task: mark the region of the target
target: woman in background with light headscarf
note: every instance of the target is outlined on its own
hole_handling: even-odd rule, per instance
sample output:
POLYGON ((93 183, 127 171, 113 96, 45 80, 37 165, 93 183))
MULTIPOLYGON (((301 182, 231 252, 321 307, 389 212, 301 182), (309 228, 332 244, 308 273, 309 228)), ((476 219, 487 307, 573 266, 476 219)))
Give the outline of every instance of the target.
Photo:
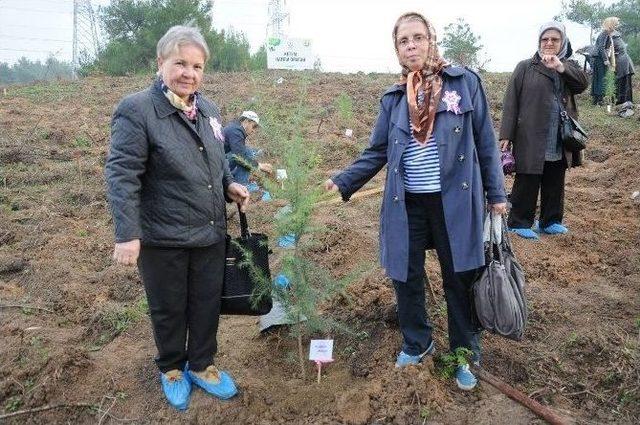
POLYGON ((562 234, 568 231, 563 222, 565 172, 567 167, 580 165, 580 153, 565 151, 559 136, 560 113, 563 108, 571 116, 577 119, 577 109, 574 95, 583 92, 588 86, 587 76, 576 62, 569 60, 572 51, 563 23, 550 22, 543 25, 539 31, 537 51, 532 58, 521 61, 512 73, 504 98, 500 137, 502 151, 512 147, 516 163, 516 174, 511 196, 512 207, 509 214, 508 222, 510 229, 523 238, 537 239, 539 232, 550 234, 562 234), (541 192, 540 220, 538 226, 533 229, 538 193, 541 192))

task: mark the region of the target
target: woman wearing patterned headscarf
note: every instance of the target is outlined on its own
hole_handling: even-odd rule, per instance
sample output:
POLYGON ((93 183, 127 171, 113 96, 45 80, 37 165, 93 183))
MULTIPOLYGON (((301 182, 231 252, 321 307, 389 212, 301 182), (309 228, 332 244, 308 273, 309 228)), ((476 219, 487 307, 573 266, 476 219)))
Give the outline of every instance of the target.
MULTIPOLYGON (((482 233, 487 201, 491 211, 499 214, 506 213, 506 197, 496 140, 493 131, 490 112, 480 78, 468 69, 450 66, 438 53, 435 32, 430 22, 419 13, 406 13, 398 19, 393 30, 393 41, 402 71, 401 80, 383 94, 378 118, 371 135, 369 147, 346 169, 325 182, 325 189, 340 192, 345 201, 387 164, 387 174, 380 221, 380 258, 387 275, 393 280, 397 299, 397 308, 403 343, 395 365, 401 367, 419 363, 425 355, 434 354, 432 327, 425 310, 425 249, 436 249, 440 263, 447 305, 450 350, 464 347, 473 351, 473 362, 480 362, 479 331, 473 324, 469 291, 476 269, 485 265, 482 233)), ((477 380, 466 365, 456 369, 456 382, 460 388, 468 390, 475 387, 477 380)))
POLYGON ((525 239, 538 239, 538 233, 555 234, 567 233, 567 228, 563 225, 564 189, 566 167, 580 165, 580 153, 565 151, 559 136, 560 113, 563 108, 571 116, 577 119, 577 110, 574 95, 583 92, 588 84, 587 77, 576 62, 569 60, 572 51, 563 23, 549 22, 540 27, 537 51, 532 58, 520 62, 512 73, 504 98, 500 137, 502 151, 512 148, 516 163, 516 174, 511 196, 512 207, 509 214, 508 222, 510 229, 525 239), (539 224, 533 230, 538 192, 541 192, 539 224))

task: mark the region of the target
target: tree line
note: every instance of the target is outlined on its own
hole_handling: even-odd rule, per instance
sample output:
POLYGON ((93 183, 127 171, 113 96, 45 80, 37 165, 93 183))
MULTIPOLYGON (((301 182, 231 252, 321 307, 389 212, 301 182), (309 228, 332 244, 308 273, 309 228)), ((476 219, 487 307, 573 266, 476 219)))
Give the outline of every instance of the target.
MULTIPOLYGON (((108 6, 98 9, 99 20, 106 36, 106 44, 99 49, 96 56, 92 57, 85 52, 81 54, 79 74, 84 75, 94 74, 127 75, 152 71, 156 69, 156 44, 170 26, 185 24, 197 26, 201 31, 212 53, 211 59, 207 65, 207 71, 243 71, 267 68, 266 48, 262 47, 255 53, 251 55, 249 42, 243 33, 230 30, 215 31, 212 24, 212 2, 205 0, 112 0, 108 6)), ((24 57, 12 65, 0 61, 0 84, 25 83, 30 81, 71 78, 72 74, 71 65, 52 57, 43 62, 30 60, 24 57)))
POLYGON ((627 44, 627 50, 631 58, 635 64, 640 63, 640 0, 622 0, 607 6, 600 1, 588 0, 563 0, 562 5, 562 11, 559 18, 569 20, 586 26, 591 29, 591 38, 592 42, 601 30, 603 20, 607 17, 611 16, 615 16, 619 18, 621 22, 619 30, 623 39, 627 44))
POLYGON ((52 57, 43 62, 39 61, 31 61, 24 57, 11 65, 0 61, 0 84, 18 84, 39 81, 61 79, 68 79, 72 77, 72 68, 70 64, 56 59, 52 57))
MULTIPOLYGON (((80 75, 92 74, 125 75, 150 72, 156 68, 156 43, 170 26, 188 23, 199 27, 213 54, 207 66, 207 71, 241 71, 267 69, 266 48, 262 47, 254 54, 250 54, 250 46, 244 33, 227 30, 216 31, 212 24, 212 2, 205 0, 113 0, 110 5, 99 9, 99 19, 106 36, 107 43, 98 50, 97 56, 91 58, 85 54, 81 60, 80 75)), ((589 0, 563 0, 559 19, 565 19, 585 25, 592 29, 592 40, 597 34, 604 18, 608 16, 618 16, 622 23, 620 30, 628 46, 628 51, 634 63, 640 63, 640 0, 621 0, 608 6, 599 1, 589 0)), ((474 34, 469 25, 462 18, 446 26, 440 43, 445 57, 456 64, 482 69, 489 60, 479 58, 482 47, 480 37, 474 34)), ((0 84, 15 83, 71 77, 72 70, 69 64, 50 58, 44 62, 23 59, 12 65, 0 62, 0 84)))
POLYGON ((197 26, 201 31, 212 53, 211 59, 207 65, 208 71, 242 71, 266 68, 266 50, 262 48, 252 56, 250 52, 250 46, 245 35, 240 32, 230 31, 216 31, 212 24, 212 2, 205 0, 115 0, 100 11, 100 19, 108 41, 105 47, 100 50, 96 59, 84 64, 82 70, 85 74, 99 72, 111 75, 123 75, 148 71, 156 68, 156 44, 170 26, 188 24, 197 26))

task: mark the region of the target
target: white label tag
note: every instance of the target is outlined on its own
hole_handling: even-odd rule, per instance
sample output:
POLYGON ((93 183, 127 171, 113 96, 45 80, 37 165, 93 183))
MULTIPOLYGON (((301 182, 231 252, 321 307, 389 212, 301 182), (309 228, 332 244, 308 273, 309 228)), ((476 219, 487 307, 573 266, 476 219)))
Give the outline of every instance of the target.
POLYGON ((310 349, 309 360, 314 361, 325 362, 329 362, 333 361, 332 354, 333 348, 333 344, 334 340, 310 340, 310 349))
POLYGON ((278 181, 282 181, 288 178, 286 169, 277 169, 276 172, 276 178, 278 181))

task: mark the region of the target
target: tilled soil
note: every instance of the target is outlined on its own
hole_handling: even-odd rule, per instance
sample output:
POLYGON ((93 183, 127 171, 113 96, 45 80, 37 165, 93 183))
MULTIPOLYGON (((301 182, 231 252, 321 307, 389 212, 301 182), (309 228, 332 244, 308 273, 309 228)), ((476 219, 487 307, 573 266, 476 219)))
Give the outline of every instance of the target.
MULTIPOLYGON (((176 413, 163 400, 153 359, 155 350, 138 271, 111 264, 113 241, 102 173, 108 145, 110 112, 122 96, 145 87, 152 81, 144 77, 92 77, 76 82, 10 87, 0 101, 0 383, 1 414, 59 404, 66 406, 7 419, 5 423, 158 423, 351 423, 460 423, 542 423, 533 414, 484 382, 471 393, 460 393, 429 359, 419 366, 397 371, 392 365, 400 345, 393 288, 377 265, 377 238, 380 195, 319 208, 313 218, 327 230, 317 236, 308 255, 339 278, 358 268, 364 270, 343 295, 323 306, 323 312, 347 323, 354 332, 324 336, 335 337, 335 362, 327 366, 318 385, 311 363, 303 380, 298 373, 296 344, 286 328, 260 335, 255 318, 223 317, 220 324, 217 364, 234 375, 241 390, 240 396, 222 403, 195 389, 188 412, 176 413)), ((631 199, 632 192, 640 190, 640 123, 634 118, 623 120, 587 104, 588 98, 580 98, 581 121, 592 132, 585 165, 567 174, 565 221, 571 232, 564 236, 543 236, 538 243, 512 238, 517 255, 527 274, 530 320, 524 341, 516 342, 485 334, 483 367, 513 386, 578 423, 637 423, 640 419, 640 198, 631 199)), ((257 95, 287 105, 300 101, 300 87, 307 85, 308 122, 303 131, 306 143, 314 144, 322 156, 320 181, 348 164, 367 143, 368 133, 376 117, 379 96, 397 77, 388 75, 349 75, 272 72, 261 74, 214 74, 206 78, 203 92, 219 104, 227 121, 255 104, 257 95), (353 118, 340 115, 336 100, 343 91, 353 100, 353 118), (354 138, 343 137, 345 127, 354 129, 354 138)), ((446 351, 446 310, 435 254, 429 253, 427 263, 429 313, 435 324, 437 351, 446 351)), ((282 204, 278 201, 256 204, 249 216, 253 228, 272 234, 272 216, 282 204)), ((507 75, 491 74, 484 76, 496 125, 507 75)), ((269 141, 259 134, 254 144, 269 151, 269 141)), ((382 186, 382 172, 364 188, 382 186)), ((280 252, 274 246, 274 268, 280 252)))

